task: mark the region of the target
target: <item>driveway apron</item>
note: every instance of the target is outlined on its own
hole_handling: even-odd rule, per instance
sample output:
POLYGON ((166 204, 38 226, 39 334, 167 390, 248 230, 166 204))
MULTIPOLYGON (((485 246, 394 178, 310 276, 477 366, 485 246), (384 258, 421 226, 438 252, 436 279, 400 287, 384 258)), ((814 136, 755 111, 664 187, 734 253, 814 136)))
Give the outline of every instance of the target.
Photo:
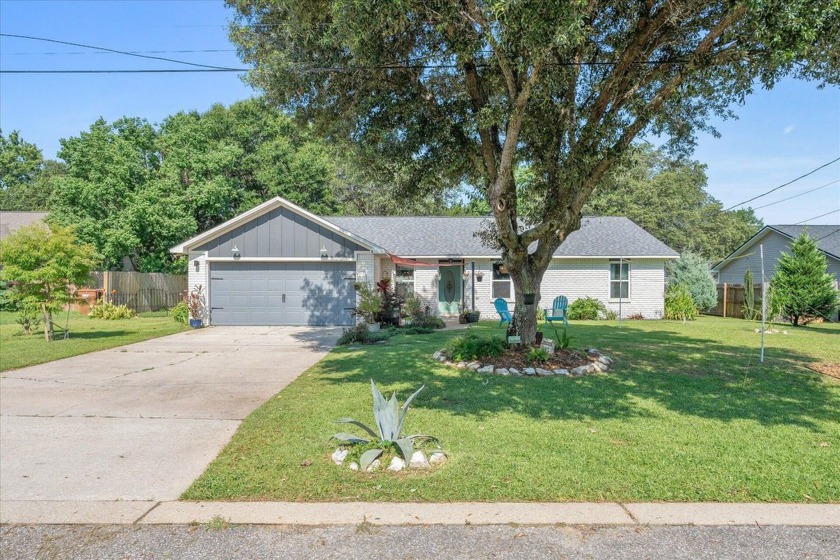
POLYGON ((0 495, 3 501, 26 500, 176 500, 226 444, 244 418, 326 354, 340 334, 340 329, 299 327, 216 327, 187 332, 0 374, 0 495))

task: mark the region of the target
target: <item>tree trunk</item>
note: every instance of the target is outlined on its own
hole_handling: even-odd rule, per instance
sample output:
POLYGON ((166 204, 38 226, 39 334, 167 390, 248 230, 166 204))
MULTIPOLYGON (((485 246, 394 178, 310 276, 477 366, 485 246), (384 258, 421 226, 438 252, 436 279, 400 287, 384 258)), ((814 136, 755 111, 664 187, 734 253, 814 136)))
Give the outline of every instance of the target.
POLYGON ((514 313, 517 330, 523 345, 529 345, 534 342, 537 328, 537 320, 536 316, 540 301, 540 288, 545 269, 540 269, 532 263, 527 262, 518 265, 514 264, 508 265, 510 274, 513 281, 515 296, 515 304, 514 313), (534 294, 534 302, 531 306, 525 304, 525 294, 534 294))
POLYGON ((42 303, 41 306, 42 316, 44 328, 44 335, 47 342, 54 340, 54 331, 51 310, 47 307, 46 303, 42 303))

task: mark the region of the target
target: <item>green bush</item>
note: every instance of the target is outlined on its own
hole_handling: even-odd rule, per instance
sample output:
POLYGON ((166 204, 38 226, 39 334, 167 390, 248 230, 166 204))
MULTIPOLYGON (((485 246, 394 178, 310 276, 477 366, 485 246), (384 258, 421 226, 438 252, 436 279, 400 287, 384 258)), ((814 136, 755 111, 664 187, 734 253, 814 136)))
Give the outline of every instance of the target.
POLYGON ((33 334, 34 331, 38 329, 41 324, 41 313, 36 306, 24 304, 18 308, 18 315, 14 321, 21 326, 22 330, 21 334, 26 335, 33 334))
POLYGON ((336 345, 363 344, 372 344, 386 340, 400 333, 399 329, 390 326, 382 328, 379 332, 370 332, 366 324, 359 324, 351 328, 346 329, 338 340, 336 345))
POLYGON ((697 307, 688 289, 685 285, 673 285, 668 287, 665 296, 665 319, 686 321, 696 319, 698 312, 697 307))
POLYGON ((527 359, 528 363, 541 364, 546 363, 549 359, 549 354, 545 349, 541 348, 532 348, 529 352, 527 359))
POLYGON ((599 300, 589 297, 576 300, 569 305, 567 313, 568 319, 577 320, 596 320, 603 316, 607 316, 607 311, 604 303, 599 300))
POLYGON ((135 311, 129 308, 125 305, 116 305, 112 302, 102 302, 100 301, 92 308, 89 314, 89 318, 111 320, 129 319, 135 316, 135 311))
POLYGON ((434 328, 423 327, 419 327, 411 325, 400 329, 399 334, 414 335, 426 334, 430 334, 434 332, 434 328))
POLYGON ((430 314, 425 314, 422 316, 413 318, 411 322, 412 327, 431 329, 441 329, 445 328, 445 322, 440 318, 430 314))
POLYGON ((187 304, 185 301, 181 301, 175 306, 170 310, 170 316, 176 321, 184 324, 188 323, 189 315, 189 309, 187 304))
POLYGON ((505 340, 498 336, 484 337, 471 333, 451 339, 447 346, 447 350, 454 361, 469 361, 491 356, 499 356, 506 350, 507 346, 505 340))
POLYGON ((697 308, 702 310, 711 309, 717 305, 717 289, 706 260, 702 257, 690 252, 684 252, 680 258, 669 262, 667 266, 668 274, 668 286, 674 286, 681 285, 685 286, 697 308))

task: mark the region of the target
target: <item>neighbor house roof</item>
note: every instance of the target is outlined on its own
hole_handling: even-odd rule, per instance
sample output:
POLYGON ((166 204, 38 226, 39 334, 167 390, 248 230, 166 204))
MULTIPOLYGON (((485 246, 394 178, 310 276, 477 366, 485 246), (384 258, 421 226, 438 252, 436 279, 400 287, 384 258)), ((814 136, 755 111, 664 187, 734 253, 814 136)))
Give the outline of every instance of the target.
MULTIPOLYGON (((325 218, 330 222, 378 245, 386 248, 389 253, 410 257, 441 257, 448 256, 471 257, 499 257, 499 251, 486 247, 475 234, 490 224, 489 217, 339 217, 335 216, 325 218)), ((626 217, 584 217, 580 229, 572 233, 554 254, 558 257, 651 257, 678 258, 679 254, 626 217)))
POLYGON ((816 241, 818 248, 830 258, 840 260, 840 225, 767 225, 713 267, 712 270, 719 270, 728 264, 732 259, 745 251, 770 232, 775 232, 793 240, 800 236, 803 232, 807 232, 810 237, 816 241))
POLYGON ((31 224, 43 221, 48 212, 30 212, 8 211, 0 211, 0 239, 3 239, 23 227, 31 224))

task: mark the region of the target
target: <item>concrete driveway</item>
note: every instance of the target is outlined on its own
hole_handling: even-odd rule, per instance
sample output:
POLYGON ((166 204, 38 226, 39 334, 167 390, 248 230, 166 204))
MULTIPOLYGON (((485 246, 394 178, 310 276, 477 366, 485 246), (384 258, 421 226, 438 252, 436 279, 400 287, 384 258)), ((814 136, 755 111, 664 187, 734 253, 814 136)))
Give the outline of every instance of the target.
POLYGON ((3 501, 29 500, 166 500, 177 499, 225 445, 246 416, 326 354, 340 334, 340 329, 293 327, 216 327, 188 332, 0 374, 0 495, 3 501))

